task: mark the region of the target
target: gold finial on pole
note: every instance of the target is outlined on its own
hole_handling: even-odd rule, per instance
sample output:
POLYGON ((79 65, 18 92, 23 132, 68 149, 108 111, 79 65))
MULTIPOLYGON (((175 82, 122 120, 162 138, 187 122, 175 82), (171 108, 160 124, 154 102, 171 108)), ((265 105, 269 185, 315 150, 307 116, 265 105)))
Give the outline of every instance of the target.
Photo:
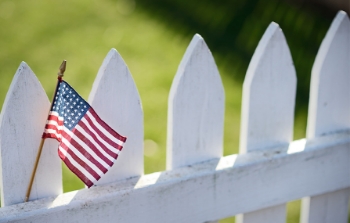
POLYGON ((58 75, 57 73, 58 77, 58 78, 62 78, 64 75, 64 73, 66 69, 66 60, 63 60, 62 64, 60 65, 58 75))
MULTIPOLYGON (((42 150, 44 144, 45 138, 42 138, 40 143, 36 159, 30 180, 27 190, 26 195, 24 201, 27 202, 30 196, 30 194, 35 175, 40 158, 42 150)), ((53 104, 52 104, 58 89, 59 84, 62 79, 63 76, 66 69, 66 60, 64 60, 60 66, 59 69, 58 75, 58 79, 54 95, 52 100, 51 102, 50 109, 49 113, 51 111, 52 107, 53 104)))

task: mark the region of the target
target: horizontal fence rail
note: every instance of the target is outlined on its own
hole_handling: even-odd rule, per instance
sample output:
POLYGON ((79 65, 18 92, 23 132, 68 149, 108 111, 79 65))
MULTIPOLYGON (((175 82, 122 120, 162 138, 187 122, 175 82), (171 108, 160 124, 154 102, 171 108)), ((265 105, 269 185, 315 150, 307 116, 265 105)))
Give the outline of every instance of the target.
POLYGON ((307 196, 321 194, 350 187, 350 131, 322 137, 311 141, 302 140, 296 141, 287 146, 268 150, 239 155, 233 155, 169 171, 155 173, 134 178, 117 183, 67 193, 57 196, 28 203, 13 205, 0 209, 0 222, 59 222, 63 219, 68 222, 95 222, 100 220, 118 222, 203 222, 227 217, 241 213, 249 212, 280 204, 307 196), (257 180, 262 175, 266 176, 266 179, 257 180))
POLYGON ((143 114, 140 96, 129 69, 119 53, 114 48, 108 53, 99 70, 89 96, 89 102, 109 125, 129 137, 117 163, 94 187, 62 194, 62 180, 61 163, 56 153, 57 143, 53 140, 47 140, 40 160, 29 203, 23 201, 50 103, 38 79, 26 63, 21 63, 13 79, 0 114, 0 183, 1 195, 0 222, 97 222, 102 220, 108 222, 211 222, 237 215, 236 222, 243 223, 286 222, 286 202, 302 198, 301 223, 347 223, 350 191, 350 20, 346 12, 339 12, 330 27, 321 45, 312 70, 306 139, 292 141, 296 90, 296 73, 288 45, 282 30, 278 24, 272 22, 261 39, 249 65, 243 87, 240 139, 240 153, 223 157, 223 137, 225 93, 215 61, 203 38, 196 33, 189 45, 179 66, 171 87, 168 103, 167 152, 167 171, 143 175, 143 141, 144 135, 143 114))

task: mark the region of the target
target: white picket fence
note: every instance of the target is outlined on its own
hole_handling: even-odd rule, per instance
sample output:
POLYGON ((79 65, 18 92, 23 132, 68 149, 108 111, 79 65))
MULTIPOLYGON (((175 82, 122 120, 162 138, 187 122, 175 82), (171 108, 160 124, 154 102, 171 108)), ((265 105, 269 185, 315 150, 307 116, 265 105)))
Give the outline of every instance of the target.
POLYGON ((61 164, 57 154, 57 143, 53 140, 46 140, 29 202, 23 202, 49 106, 49 101, 40 83, 27 64, 22 63, 16 73, 6 97, 0 117, 1 195, 0 222, 207 222, 237 215, 236 222, 247 223, 286 222, 286 202, 302 198, 301 223, 347 223, 350 192, 350 21, 345 12, 338 12, 318 52, 312 71, 310 99, 306 139, 292 141, 295 97, 297 80, 290 52, 282 31, 276 23, 271 23, 259 43, 248 69, 243 88, 240 146, 240 153, 223 157, 224 91, 218 70, 210 51, 200 35, 195 35, 181 62, 171 88, 168 105, 167 154, 167 171, 143 175, 143 115, 140 98, 132 77, 121 56, 113 49, 109 52, 98 73, 88 100, 104 120, 123 134, 128 136, 128 140, 114 167, 104 176, 96 187, 62 194, 61 164))

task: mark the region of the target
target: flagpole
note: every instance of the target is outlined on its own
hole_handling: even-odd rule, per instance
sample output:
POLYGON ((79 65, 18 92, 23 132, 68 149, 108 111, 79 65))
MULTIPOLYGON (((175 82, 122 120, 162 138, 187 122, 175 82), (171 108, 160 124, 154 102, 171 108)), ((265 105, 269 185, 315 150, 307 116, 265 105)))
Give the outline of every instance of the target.
MULTIPOLYGON (((33 170, 31 176, 29 184, 27 190, 24 202, 27 202, 30 196, 30 194, 35 175, 40 158, 42 150, 45 140, 46 139, 42 137, 39 147, 36 159, 33 170)), ((51 111, 53 106, 53 102, 57 92, 59 84, 62 80, 62 78, 64 75, 64 74, 66 67, 66 60, 64 60, 60 66, 59 69, 56 87, 53 97, 52 101, 51 100, 50 110, 48 111, 51 111)))

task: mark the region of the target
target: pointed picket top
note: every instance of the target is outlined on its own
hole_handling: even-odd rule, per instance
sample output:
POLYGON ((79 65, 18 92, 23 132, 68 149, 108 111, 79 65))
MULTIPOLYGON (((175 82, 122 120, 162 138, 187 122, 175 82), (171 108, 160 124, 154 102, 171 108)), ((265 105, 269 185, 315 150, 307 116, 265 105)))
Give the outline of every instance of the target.
MULTIPOLYGON (((23 202, 30 179, 37 153, 50 105, 49 101, 44 90, 35 75, 26 63, 22 62, 19 67, 14 77, 7 94, 5 100, 1 113, 0 122, 0 157, 1 169, 0 173, 1 193, 1 205, 6 206, 23 202)), ((46 140, 38 166, 31 193, 30 200, 51 196, 56 196, 62 192, 62 180, 61 163, 57 153, 58 143, 54 140, 46 140)), ((53 77, 53 84, 55 82, 54 75, 53 77)))
POLYGON ((272 22, 265 32, 256 49, 249 65, 243 86, 241 121, 240 146, 240 153, 244 153, 255 150, 283 144, 290 142, 293 136, 294 111, 296 88, 296 74, 289 48, 282 31, 276 23, 272 22))
POLYGON ((201 36, 196 34, 193 38, 179 66, 171 87, 168 104, 168 120, 167 143, 167 169, 171 169, 222 156, 223 143, 224 105, 225 99, 224 90, 220 76, 212 54, 201 36))
POLYGON ((88 101, 104 121, 120 134, 127 137, 124 147, 115 163, 112 167, 96 184, 99 185, 114 182, 118 180, 143 174, 143 139, 144 135, 143 122, 143 113, 139 94, 133 79, 123 59, 115 49, 111 49, 102 64, 93 85, 88 101))
MULTIPOLYGON (((289 143, 293 138, 294 111, 296 88, 296 73, 288 46, 282 31, 276 23, 272 22, 265 32, 256 49, 249 65, 243 86, 240 140, 240 153, 245 153, 266 148, 278 146, 289 143)), ((282 204, 257 211, 255 211, 238 216, 237 222, 242 223, 253 223, 258 221, 262 223, 273 222, 279 223, 285 222, 286 212, 286 204, 282 204)), ((263 179, 257 179, 258 181, 263 179)))
MULTIPOLYGON (((307 129, 307 138, 310 139, 325 134, 350 128, 350 22, 349 18, 345 12, 341 11, 336 15, 321 45, 313 66, 312 71, 310 90, 310 94, 307 129)), ((346 204, 350 196, 350 190, 346 189, 312 197, 302 198, 301 223, 336 222, 346 222, 348 218, 348 208, 346 204)))
POLYGON ((307 130, 307 137, 311 138, 331 132, 350 128, 350 41, 350 22, 349 18, 345 12, 340 11, 332 23, 321 45, 313 66, 311 79, 309 108, 307 130))

